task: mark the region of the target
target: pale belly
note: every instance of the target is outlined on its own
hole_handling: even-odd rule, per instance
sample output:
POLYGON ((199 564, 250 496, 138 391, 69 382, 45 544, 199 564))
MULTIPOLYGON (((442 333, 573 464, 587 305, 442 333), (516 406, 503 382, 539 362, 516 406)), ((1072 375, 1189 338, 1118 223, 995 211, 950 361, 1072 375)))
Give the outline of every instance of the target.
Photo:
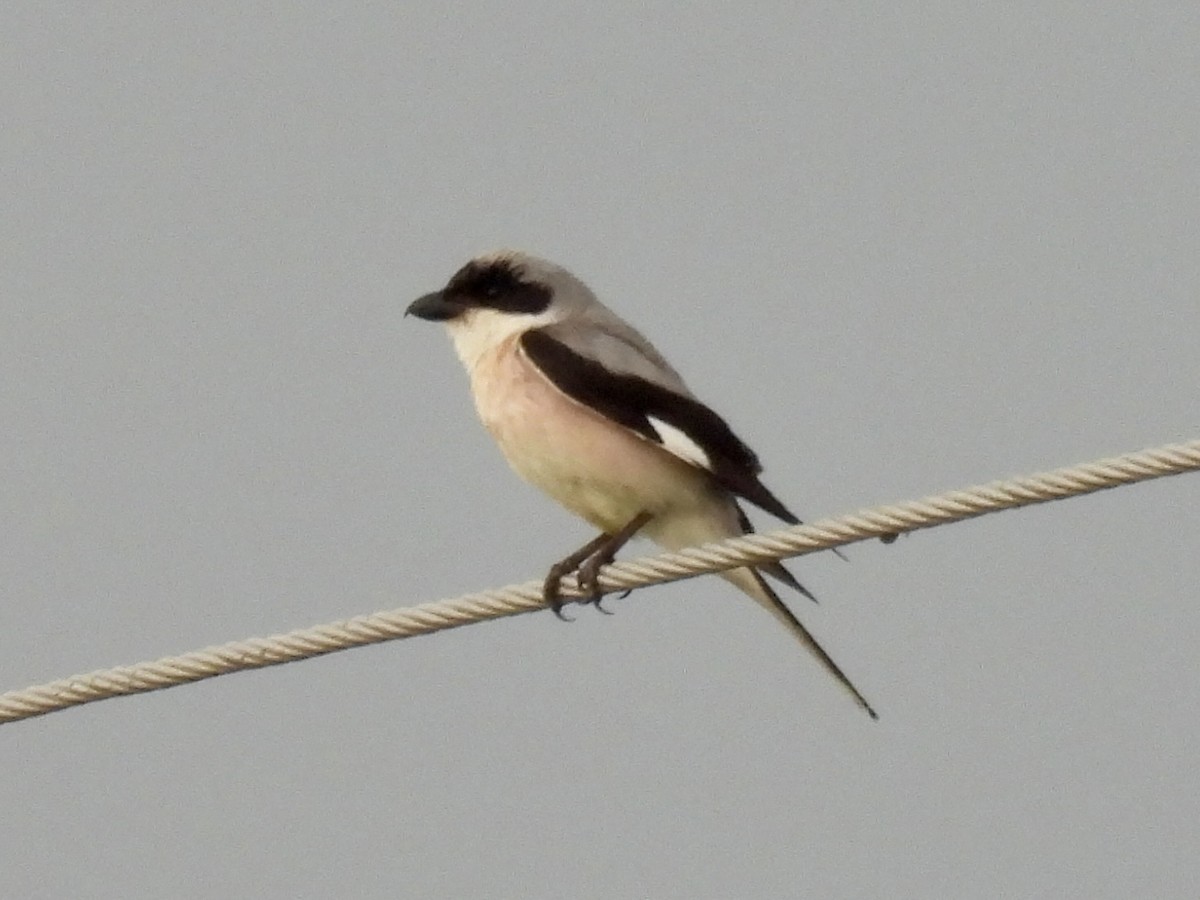
POLYGON ((564 396, 514 352, 491 353, 480 359, 471 374, 477 411, 515 471, 567 508, 603 531, 614 532, 644 511, 656 516, 698 514, 729 502, 715 491, 708 475, 564 396))

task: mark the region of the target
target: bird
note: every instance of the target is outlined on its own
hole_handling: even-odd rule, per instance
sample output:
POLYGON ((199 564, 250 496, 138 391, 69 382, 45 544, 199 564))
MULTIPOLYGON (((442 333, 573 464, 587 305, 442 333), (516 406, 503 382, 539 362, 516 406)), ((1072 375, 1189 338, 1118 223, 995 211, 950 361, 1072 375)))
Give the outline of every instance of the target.
MULTIPOLYGON (((479 255, 460 267, 442 288, 419 297, 408 306, 405 314, 444 325, 467 373, 477 414, 516 473, 600 531, 598 536, 551 567, 544 583, 544 601, 561 617, 560 580, 573 572, 581 589, 599 604, 598 572, 633 536, 644 536, 671 551, 753 532, 741 499, 792 525, 800 521, 760 480, 760 460, 719 415, 695 397, 676 370, 643 335, 603 304, 586 284, 562 266, 518 250, 500 250, 479 255)), ((870 703, 766 581, 764 574, 815 600, 780 562, 728 570, 719 574, 774 615, 873 720, 877 715, 870 703)))

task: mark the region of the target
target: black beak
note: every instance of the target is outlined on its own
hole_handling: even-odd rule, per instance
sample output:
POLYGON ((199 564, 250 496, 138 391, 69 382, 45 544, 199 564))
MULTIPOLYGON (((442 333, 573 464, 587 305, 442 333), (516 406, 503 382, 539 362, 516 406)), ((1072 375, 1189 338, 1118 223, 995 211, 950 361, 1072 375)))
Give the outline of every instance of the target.
POLYGON ((406 311, 406 315, 410 314, 422 319, 433 321, 446 321, 454 318, 463 312, 464 307, 459 303, 446 297, 444 291, 438 291, 422 296, 409 305, 406 311))

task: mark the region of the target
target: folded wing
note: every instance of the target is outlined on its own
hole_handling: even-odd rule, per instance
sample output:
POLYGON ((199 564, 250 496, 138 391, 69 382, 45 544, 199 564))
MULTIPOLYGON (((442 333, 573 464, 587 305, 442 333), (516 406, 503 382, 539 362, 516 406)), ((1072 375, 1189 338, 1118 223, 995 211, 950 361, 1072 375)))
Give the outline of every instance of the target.
POLYGON ((721 486, 788 523, 795 524, 799 521, 760 481, 761 464, 752 450, 739 439, 721 417, 690 395, 679 376, 655 353, 651 357, 635 340, 598 328, 585 333, 572 333, 560 325, 527 331, 520 338, 520 350, 553 385, 567 396, 648 441, 655 443, 685 462, 708 472, 721 486))

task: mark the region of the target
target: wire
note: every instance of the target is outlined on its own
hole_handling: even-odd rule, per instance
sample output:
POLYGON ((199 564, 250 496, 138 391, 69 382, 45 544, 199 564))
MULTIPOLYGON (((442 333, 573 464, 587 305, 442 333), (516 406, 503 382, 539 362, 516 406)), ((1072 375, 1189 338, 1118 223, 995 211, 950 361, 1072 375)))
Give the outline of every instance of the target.
MULTIPOLYGON (((602 569, 599 583, 604 594, 810 553, 877 537, 889 541, 897 534, 952 523, 994 512, 1037 504, 1200 469, 1200 439, 951 492, 901 504, 883 506, 772 532, 735 538, 679 552, 615 563, 602 569)), ((148 662, 96 671, 0 694, 0 723, 16 721, 116 696, 143 693, 236 672, 302 660, 355 647, 419 635, 544 608, 541 579, 417 606, 372 614, 268 637, 237 641, 148 662)), ((581 595, 572 575, 563 580, 563 598, 577 598, 581 595)))

